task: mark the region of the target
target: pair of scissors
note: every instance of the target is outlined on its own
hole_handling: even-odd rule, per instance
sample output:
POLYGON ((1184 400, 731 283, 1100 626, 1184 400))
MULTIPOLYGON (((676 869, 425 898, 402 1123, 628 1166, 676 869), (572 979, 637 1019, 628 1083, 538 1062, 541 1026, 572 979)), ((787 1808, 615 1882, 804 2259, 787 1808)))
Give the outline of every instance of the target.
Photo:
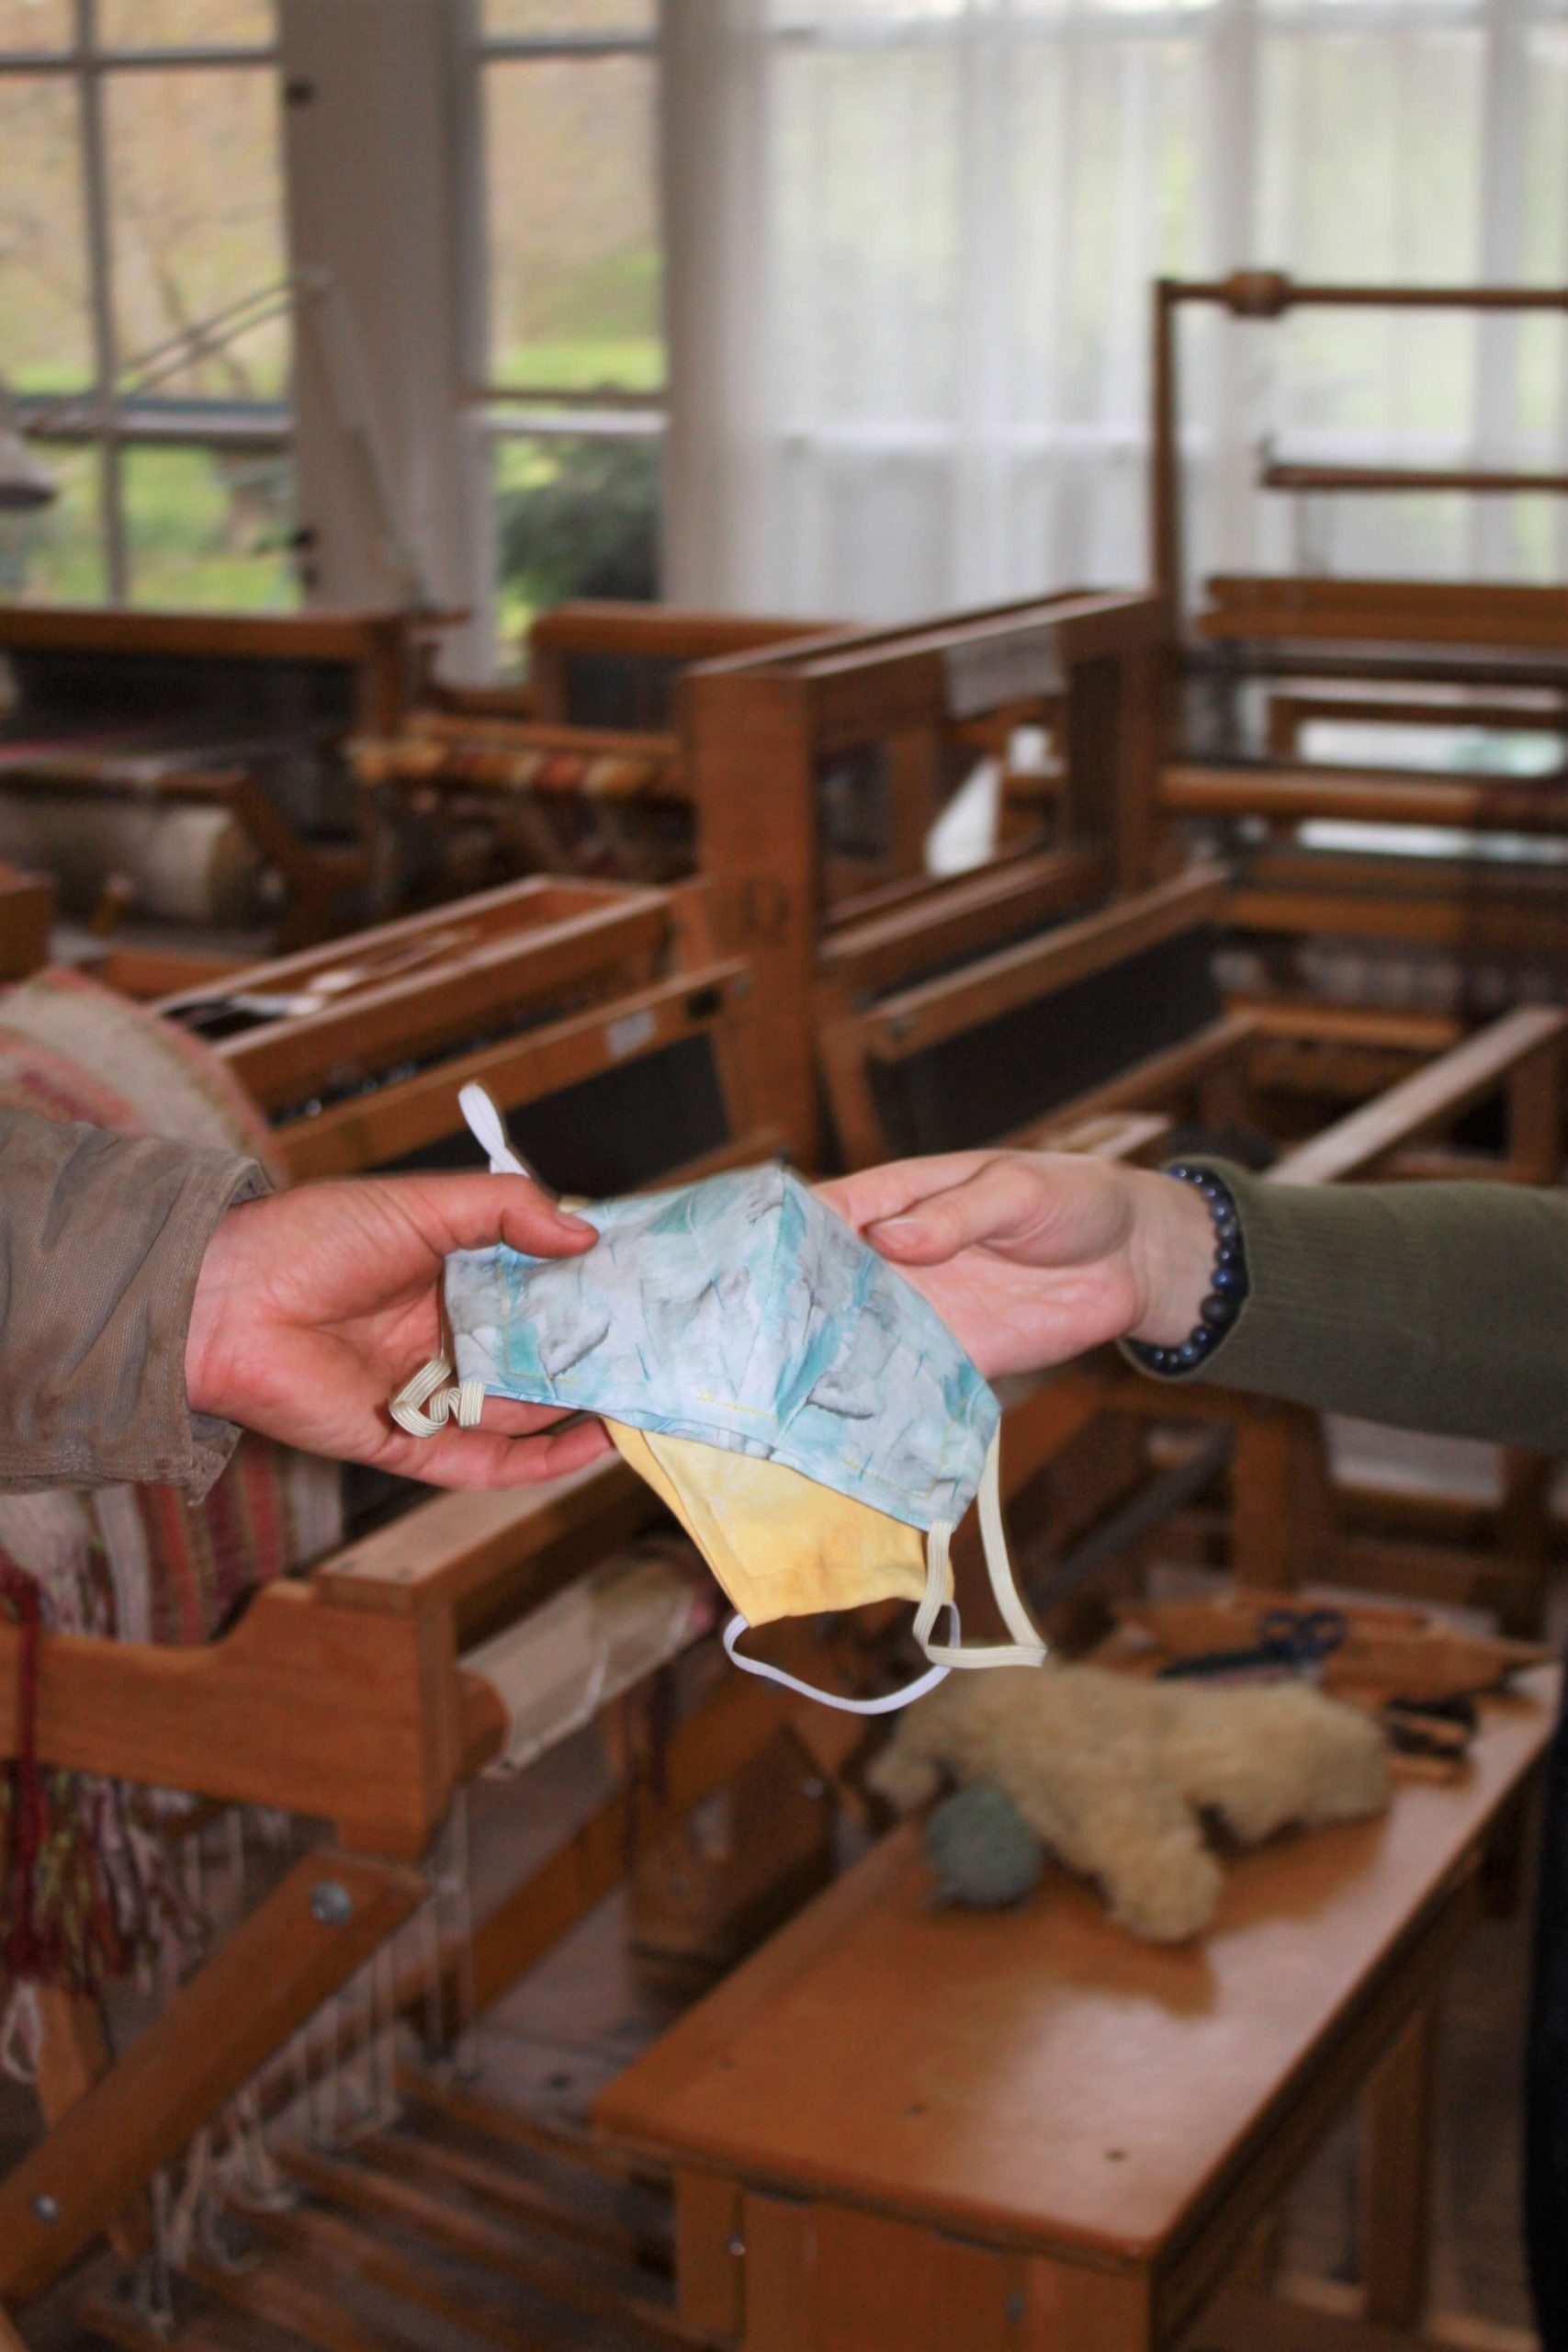
POLYGON ((1252 1644, 1172 1660, 1159 1670, 1159 1679, 1196 1679, 1269 1667, 1299 1670, 1314 1667, 1346 1642, 1350 1628, 1344 1611, 1327 1606, 1298 1611, 1281 1607, 1268 1609, 1258 1619, 1252 1644))

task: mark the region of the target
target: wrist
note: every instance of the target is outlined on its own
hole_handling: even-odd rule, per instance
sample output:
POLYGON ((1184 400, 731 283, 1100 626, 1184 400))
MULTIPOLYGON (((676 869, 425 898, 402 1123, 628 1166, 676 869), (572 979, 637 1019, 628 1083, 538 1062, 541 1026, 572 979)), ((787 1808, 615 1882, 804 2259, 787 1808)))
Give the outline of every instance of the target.
POLYGON ((1214 1229, 1207 1200, 1194 1186, 1152 1171, 1129 1170, 1129 1181, 1135 1188, 1134 1221, 1129 1249, 1141 1312, 1126 1336, 1138 1344, 1174 1348, 1185 1340, 1200 1318, 1204 1299, 1209 1294, 1215 1256, 1214 1229))
POLYGON ((215 1226, 197 1272, 186 1332, 185 1356, 185 1381, 187 1408, 193 1413, 221 1419, 231 1418, 225 1404, 221 1376, 222 1342, 226 1326, 226 1306, 236 1220, 243 1216, 246 1204, 227 1207, 215 1226))

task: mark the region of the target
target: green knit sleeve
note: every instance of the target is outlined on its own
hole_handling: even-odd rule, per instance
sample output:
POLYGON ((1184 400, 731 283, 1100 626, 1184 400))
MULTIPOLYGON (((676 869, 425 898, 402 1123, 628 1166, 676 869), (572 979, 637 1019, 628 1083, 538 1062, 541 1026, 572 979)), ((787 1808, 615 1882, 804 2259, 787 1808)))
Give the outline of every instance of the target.
POLYGON ((1568 1193, 1481 1182, 1300 1187, 1263 1181, 1223 1162, 1213 1162, 1237 1200, 1250 1276, 1250 1295, 1236 1323, 1194 1378, 1386 1423, 1479 1438, 1549 1453, 1568 1452, 1568 1193))

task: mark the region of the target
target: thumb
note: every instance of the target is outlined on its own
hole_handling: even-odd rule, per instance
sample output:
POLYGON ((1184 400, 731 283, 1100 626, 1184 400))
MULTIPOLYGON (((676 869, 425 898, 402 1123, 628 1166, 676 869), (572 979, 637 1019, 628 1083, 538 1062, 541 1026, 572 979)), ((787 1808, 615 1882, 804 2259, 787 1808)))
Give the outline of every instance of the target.
POLYGON ((880 1253, 900 1263, 927 1266, 944 1262, 966 1249, 986 1246, 1001 1249, 1038 1219, 1037 1185, 1016 1161, 1000 1159, 991 1161, 960 1184, 931 1194, 899 1215, 868 1225, 864 1234, 880 1253))
POLYGON ((597 1231, 588 1221, 561 1209, 529 1179, 518 1175, 473 1173, 417 1180, 427 1238, 439 1252, 486 1248, 501 1240, 525 1254, 554 1257, 580 1254, 594 1242, 597 1231))

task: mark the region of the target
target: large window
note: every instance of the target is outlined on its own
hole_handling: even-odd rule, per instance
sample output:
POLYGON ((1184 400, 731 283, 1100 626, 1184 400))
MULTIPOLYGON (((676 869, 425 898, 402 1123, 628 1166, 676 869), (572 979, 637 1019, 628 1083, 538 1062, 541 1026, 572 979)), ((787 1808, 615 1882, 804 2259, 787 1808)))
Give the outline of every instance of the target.
POLYGON ((34 515, 0 515, 0 597, 269 608, 296 601, 287 399, 289 355, 274 0, 0 0, 0 369, 60 494, 34 515))
POLYGON ((652 596, 657 591, 660 467, 665 373, 657 166, 659 88, 655 0, 480 0, 479 52, 487 251, 483 401, 491 440, 498 558, 497 612, 502 665, 514 666, 531 613, 567 595, 652 596))
MULTIPOLYGON (((716 18, 764 23, 767 40, 732 42, 728 73, 761 75, 761 102, 743 92, 760 192, 732 213, 755 247, 724 282, 726 345, 753 351, 755 494, 729 504, 756 522, 745 592, 755 604, 891 616, 1077 579, 1134 582, 1145 576, 1150 278, 1258 266, 1317 279, 1557 282, 1568 276, 1568 13, 1561 0, 713 0, 716 18)), ((1198 569, 1308 560, 1341 571, 1551 580, 1568 560, 1568 501, 1540 496, 1293 500, 1259 488, 1262 452, 1311 459, 1561 469, 1568 441, 1568 339, 1561 321, 1368 312, 1303 311, 1280 328, 1188 317, 1181 336, 1190 560, 1198 569)))

